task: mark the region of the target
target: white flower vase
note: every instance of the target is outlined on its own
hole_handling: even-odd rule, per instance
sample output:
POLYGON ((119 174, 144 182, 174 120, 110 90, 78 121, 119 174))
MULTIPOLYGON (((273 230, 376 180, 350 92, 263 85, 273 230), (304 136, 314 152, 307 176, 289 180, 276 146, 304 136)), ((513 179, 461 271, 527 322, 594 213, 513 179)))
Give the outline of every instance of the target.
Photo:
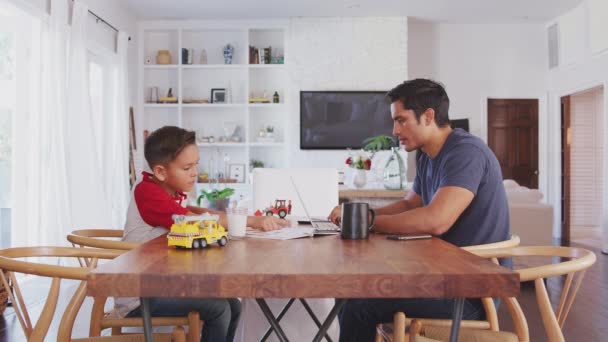
POLYGON ((352 183, 355 188, 362 188, 366 185, 367 179, 366 170, 358 169, 353 173, 353 176, 352 183))

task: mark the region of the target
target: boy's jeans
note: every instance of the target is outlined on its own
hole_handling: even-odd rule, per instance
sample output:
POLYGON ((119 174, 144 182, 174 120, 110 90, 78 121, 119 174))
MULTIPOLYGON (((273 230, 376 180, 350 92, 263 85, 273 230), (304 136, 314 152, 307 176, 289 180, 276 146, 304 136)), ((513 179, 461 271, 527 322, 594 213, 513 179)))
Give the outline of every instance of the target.
MULTIPOLYGON (((186 316, 190 311, 197 311, 204 322, 201 340, 203 342, 211 341, 216 342, 232 342, 234 338, 236 330, 241 313, 241 304, 240 300, 232 298, 228 299, 209 299, 187 298, 150 298, 151 314, 152 317, 164 316, 167 317, 186 316)), ((141 306, 128 314, 127 317, 141 317, 141 306)))
MULTIPOLYGON (((452 314, 454 301, 450 299, 432 299, 416 298, 414 299, 349 299, 338 315, 340 327, 340 342, 374 341, 376 334, 376 324, 383 323, 392 322, 394 313, 399 312, 404 312, 408 317, 419 318, 437 318, 452 319, 452 314)), ((464 301, 463 315, 463 319, 482 319, 485 315, 480 299, 468 299, 464 301)))

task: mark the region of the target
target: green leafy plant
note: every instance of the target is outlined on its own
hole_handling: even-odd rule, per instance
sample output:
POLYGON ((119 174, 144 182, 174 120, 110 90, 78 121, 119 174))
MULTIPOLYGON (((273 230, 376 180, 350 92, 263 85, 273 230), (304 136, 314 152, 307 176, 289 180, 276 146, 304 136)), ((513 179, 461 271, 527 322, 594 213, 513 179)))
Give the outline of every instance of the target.
POLYGON ((364 145, 363 150, 375 153, 376 152, 382 150, 390 150, 392 147, 397 146, 397 142, 393 137, 385 135, 379 135, 365 139, 362 143, 364 145))
POLYGON ((263 168, 265 166, 263 161, 259 160, 252 159, 250 162, 250 165, 251 169, 258 168, 263 168))
POLYGON ((267 126, 266 128, 266 132, 269 133, 273 133, 274 131, 274 127, 272 126, 267 126))
POLYGON ((213 190, 208 192, 204 190, 201 190, 201 195, 198 196, 197 201, 197 205, 199 206, 201 205, 201 201, 203 197, 207 199, 210 203, 214 205, 217 200, 228 198, 234 194, 235 190, 231 188, 226 188, 222 190, 213 190))

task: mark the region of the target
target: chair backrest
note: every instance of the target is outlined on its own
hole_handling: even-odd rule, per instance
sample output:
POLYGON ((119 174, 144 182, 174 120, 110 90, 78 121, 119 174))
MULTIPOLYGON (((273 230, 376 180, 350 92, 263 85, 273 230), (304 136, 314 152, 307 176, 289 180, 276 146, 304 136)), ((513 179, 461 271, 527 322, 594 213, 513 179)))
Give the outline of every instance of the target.
POLYGON ((595 263, 596 257, 594 253, 582 248, 550 246, 524 246, 520 247, 475 251, 477 255, 488 258, 521 257, 541 256, 546 257, 559 257, 567 260, 535 267, 516 270, 520 276, 520 281, 534 281, 537 300, 546 334, 550 342, 565 340, 561 330, 584 277, 585 271, 595 263), (553 310, 545 285, 544 279, 555 276, 566 276, 557 310, 553 310))
MULTIPOLYGON (((0 250, 0 269, 7 271, 14 293, 9 290, 9 297, 12 303, 17 317, 28 341, 38 342, 44 340, 56 310, 59 294, 61 279, 81 280, 80 284, 65 310, 60 323, 57 341, 62 342, 70 341, 72 328, 78 312, 86 295, 86 277, 91 268, 96 266, 98 259, 112 259, 125 252, 120 250, 61 247, 24 247, 0 250), (52 280, 48 296, 43 309, 37 322, 32 325, 15 273, 34 275, 51 278, 52 280), (59 266, 15 259, 32 257, 85 258, 91 260, 90 268, 59 266)), ((8 278, 0 271, 0 277, 4 285, 8 289, 8 278)))
POLYGON ((81 230, 73 230, 67 237, 68 241, 74 246, 109 249, 128 250, 138 247, 141 243, 114 240, 123 238, 123 230, 119 229, 83 229, 81 230))
MULTIPOLYGON (((477 245, 463 247, 461 248, 475 254, 477 251, 504 248, 516 247, 520 244, 520 240, 519 236, 515 235, 511 235, 511 238, 508 240, 492 243, 477 245)), ((497 331, 499 330, 499 325, 497 312, 496 307, 494 301, 490 298, 483 298, 481 299, 486 315, 486 319, 490 326, 490 330, 497 331)), ((492 261, 498 265, 498 258, 492 258, 492 261)), ((519 306, 517 303, 506 304, 508 305, 519 306)), ((515 308, 512 309, 516 310, 515 308)))
POLYGON ((509 248, 519 246, 521 241, 518 235, 512 234, 509 240, 502 241, 493 243, 483 244, 463 247, 461 248, 470 252, 474 252, 482 250, 498 249, 503 248, 509 248))
POLYGON ((305 168, 301 169, 279 168, 256 168, 253 172, 253 211, 266 209, 270 204, 274 205, 276 199, 292 200, 292 216, 305 216, 304 210, 291 180, 295 183, 309 214, 315 217, 326 217, 334 207, 338 205, 339 190, 337 169, 323 168, 305 168))

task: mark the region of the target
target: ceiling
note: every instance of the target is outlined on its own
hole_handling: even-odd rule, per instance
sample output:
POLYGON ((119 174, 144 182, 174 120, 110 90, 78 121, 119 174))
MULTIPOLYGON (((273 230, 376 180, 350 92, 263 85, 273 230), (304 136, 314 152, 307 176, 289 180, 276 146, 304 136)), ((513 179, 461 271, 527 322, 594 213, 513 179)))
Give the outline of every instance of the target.
POLYGON ((141 20, 164 19, 253 19, 303 17, 351 17, 374 16, 409 16, 437 22, 472 23, 503 23, 544 22, 558 16, 580 4, 584 0, 126 0, 131 11, 141 20))

